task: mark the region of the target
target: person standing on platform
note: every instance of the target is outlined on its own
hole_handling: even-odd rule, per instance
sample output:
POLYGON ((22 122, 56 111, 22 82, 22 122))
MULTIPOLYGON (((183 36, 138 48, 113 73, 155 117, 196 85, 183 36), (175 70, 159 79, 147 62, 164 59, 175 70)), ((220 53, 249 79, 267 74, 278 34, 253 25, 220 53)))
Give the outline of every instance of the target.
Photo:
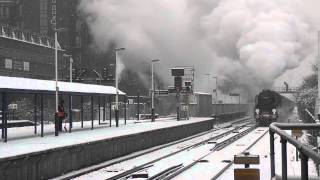
POLYGON ((66 115, 64 107, 64 102, 65 101, 61 100, 59 105, 58 108, 58 112, 59 126, 59 131, 62 131, 62 125, 64 118, 65 120, 66 115))

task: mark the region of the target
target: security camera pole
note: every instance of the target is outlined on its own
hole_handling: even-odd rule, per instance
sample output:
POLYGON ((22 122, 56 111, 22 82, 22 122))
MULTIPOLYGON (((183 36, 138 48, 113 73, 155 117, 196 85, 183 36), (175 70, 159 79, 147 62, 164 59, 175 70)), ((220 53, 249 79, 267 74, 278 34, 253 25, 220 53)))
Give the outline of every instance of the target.
POLYGON ((161 60, 157 59, 153 59, 155 60, 152 60, 152 92, 151 97, 152 95, 151 101, 152 99, 151 115, 151 121, 153 122, 155 121, 155 117, 154 104, 154 93, 155 95, 154 90, 155 92, 154 83, 154 64, 155 62, 159 62, 161 60))
POLYGON ((115 107, 115 115, 116 123, 116 127, 119 127, 119 115, 118 94, 119 94, 118 91, 118 81, 117 60, 118 57, 117 56, 118 56, 117 53, 119 51, 125 50, 125 48, 116 48, 115 50, 114 48, 115 56, 116 56, 115 60, 115 68, 116 66, 115 70, 116 68, 115 73, 115 79, 116 93, 116 97, 115 102, 116 100, 115 104, 116 102, 115 107))

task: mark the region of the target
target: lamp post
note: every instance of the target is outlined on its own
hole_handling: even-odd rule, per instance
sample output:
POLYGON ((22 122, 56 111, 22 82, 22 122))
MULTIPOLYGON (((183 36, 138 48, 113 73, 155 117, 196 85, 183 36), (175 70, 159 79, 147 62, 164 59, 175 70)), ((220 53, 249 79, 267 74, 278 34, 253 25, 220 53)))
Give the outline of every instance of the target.
POLYGON ((215 76, 211 78, 214 78, 216 80, 215 83, 216 81, 215 86, 216 88, 215 89, 216 103, 217 105, 218 103, 218 77, 217 76, 215 76))
POLYGON ((318 31, 318 42, 317 63, 318 71, 317 69, 318 73, 318 95, 317 99, 316 104, 317 107, 315 108, 317 113, 317 118, 320 119, 320 31, 318 31))
POLYGON ((61 32, 65 30, 64 28, 56 29, 55 27, 54 31, 55 35, 55 48, 54 46, 55 52, 55 103, 56 107, 55 120, 55 136, 58 136, 59 132, 58 131, 58 123, 59 125, 58 118, 58 96, 59 92, 58 81, 58 32, 61 32))
POLYGON ((118 70, 117 65, 118 51, 122 51, 126 49, 124 48, 116 48, 115 50, 114 48, 115 56, 116 56, 115 61, 115 80, 116 92, 116 96, 115 100, 116 102, 115 107, 115 111, 116 127, 120 126, 119 125, 119 114, 118 99, 118 73, 117 68, 118 70))
POLYGON ((151 105, 152 103, 151 112, 151 121, 154 122, 155 120, 154 104, 154 90, 155 92, 154 87, 154 64, 155 62, 159 62, 161 60, 157 59, 153 59, 155 60, 152 60, 152 74, 151 72, 152 78, 152 83, 151 81, 152 85, 152 92, 151 97, 152 95, 151 102, 152 100, 151 105))
POLYGON ((216 81, 215 88, 215 99, 216 97, 215 102, 215 108, 216 106, 215 110, 215 114, 217 117, 218 105, 218 76, 217 76, 212 77, 216 80, 215 83, 216 81))

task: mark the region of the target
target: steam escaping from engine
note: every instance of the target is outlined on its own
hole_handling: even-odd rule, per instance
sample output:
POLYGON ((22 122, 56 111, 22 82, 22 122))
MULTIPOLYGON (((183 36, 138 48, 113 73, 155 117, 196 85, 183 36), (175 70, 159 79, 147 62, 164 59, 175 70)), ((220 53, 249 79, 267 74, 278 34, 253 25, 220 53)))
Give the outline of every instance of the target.
MULTIPOLYGON (((255 93, 264 88, 271 88, 277 78, 281 76, 289 70, 297 68, 305 59, 313 54, 317 27, 315 16, 320 18, 320 12, 314 7, 319 7, 320 3, 316 0, 271 0, 267 1, 255 0, 177 0, 173 1, 165 0, 82 0, 79 7, 88 22, 96 47, 102 50, 108 48, 112 44, 128 48, 123 56, 123 62, 125 66, 138 68, 142 62, 151 63, 151 59, 156 58, 162 60, 157 65, 156 72, 169 85, 173 83, 170 74, 170 68, 177 66, 195 66, 196 89, 206 91, 208 81, 204 74, 208 73, 219 77, 219 87, 222 92, 229 92, 235 90, 250 94, 255 93)), ((208 82, 214 84, 214 80, 208 82)))

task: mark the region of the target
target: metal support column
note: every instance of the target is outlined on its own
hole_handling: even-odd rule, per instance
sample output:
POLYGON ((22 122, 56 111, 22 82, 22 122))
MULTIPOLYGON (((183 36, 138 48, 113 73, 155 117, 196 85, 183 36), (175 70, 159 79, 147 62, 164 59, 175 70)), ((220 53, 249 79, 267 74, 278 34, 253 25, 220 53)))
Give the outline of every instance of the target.
POLYGON ((68 110, 69 108, 68 114, 69 112, 69 133, 71 133, 73 119, 72 114, 72 97, 73 96, 69 95, 69 104, 68 108, 69 106, 68 110))
POLYGON ((275 133, 271 131, 269 131, 270 137, 270 157, 271 173, 271 177, 275 177, 275 159, 274 144, 274 135, 275 133))
POLYGON ((304 154, 300 152, 301 166, 301 180, 308 180, 308 157, 304 154))
POLYGON ((98 96, 98 122, 99 126, 101 123, 100 119, 101 117, 100 112, 101 114, 100 107, 101 107, 100 96, 98 96))
POLYGON ((106 119, 106 104, 105 101, 106 103, 106 98, 107 97, 103 96, 103 121, 107 120, 106 119))
POLYGON ((125 95, 124 99, 125 97, 124 105, 125 105, 124 109, 125 107, 124 112, 124 116, 125 126, 127 123, 126 124, 127 118, 127 107, 128 99, 125 95))
POLYGON ((34 97, 34 134, 37 134, 37 94, 35 94, 34 97))
POLYGON ((138 90, 137 97, 137 120, 140 120, 140 93, 138 90))
POLYGON ((7 116, 8 118, 7 113, 7 93, 3 92, 2 95, 2 123, 3 121, 2 126, 2 130, 4 141, 5 142, 7 142, 7 116))
POLYGON ((84 116, 83 110, 84 112, 83 103, 83 96, 80 97, 81 103, 80 102, 81 106, 81 128, 83 128, 83 121, 84 119, 83 114, 84 116))
POLYGON ((115 115, 116 127, 119 127, 119 109, 115 109, 115 115))
POLYGON ((43 94, 41 94, 40 97, 40 104, 41 118, 41 137, 45 136, 44 135, 44 122, 43 124, 44 120, 44 116, 43 103, 43 94))
POLYGON ((113 125, 111 124, 112 122, 112 100, 110 95, 109 98, 109 115, 110 127, 113 125))
POLYGON ((280 143, 281 141, 281 145, 282 159, 282 180, 287 180, 287 140, 283 138, 281 138, 280 143))
POLYGON ((94 104, 93 100, 93 96, 91 96, 91 128, 93 131, 94 123, 94 119, 93 121, 94 117, 94 111, 93 113, 94 109, 93 102, 94 104))
POLYGON ((4 130, 5 132, 4 127, 4 121, 5 117, 4 119, 5 114, 5 110, 4 107, 5 109, 4 105, 5 107, 4 102, 4 98, 5 94, 3 91, 1 95, 2 97, 2 115, 1 113, 2 119, 1 117, 2 121, 1 126, 2 124, 1 129, 1 136, 3 140, 4 136, 4 130))

